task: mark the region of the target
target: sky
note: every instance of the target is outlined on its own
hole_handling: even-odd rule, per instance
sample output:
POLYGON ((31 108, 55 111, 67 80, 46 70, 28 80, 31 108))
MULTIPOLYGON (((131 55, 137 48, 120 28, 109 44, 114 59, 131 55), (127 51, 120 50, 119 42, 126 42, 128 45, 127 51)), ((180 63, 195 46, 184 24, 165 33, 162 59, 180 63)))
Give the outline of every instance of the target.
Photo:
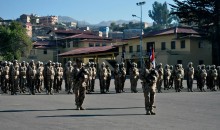
POLYGON ((97 24, 102 21, 106 21, 113 20, 113 21, 120 20, 140 20, 140 19, 132 17, 132 13, 140 17, 141 15, 140 6, 137 6, 136 3, 144 1, 147 3, 142 6, 143 15, 142 20, 150 23, 154 21, 148 16, 148 11, 152 9, 152 4, 156 1, 163 3, 165 2, 173 4, 173 0, 0 0, 0 16, 4 19, 15 19, 19 18, 23 14, 36 14, 40 16, 46 16, 51 15, 60 16, 60 15, 64 16, 68 16, 73 18, 79 21, 85 21, 91 24, 97 24))

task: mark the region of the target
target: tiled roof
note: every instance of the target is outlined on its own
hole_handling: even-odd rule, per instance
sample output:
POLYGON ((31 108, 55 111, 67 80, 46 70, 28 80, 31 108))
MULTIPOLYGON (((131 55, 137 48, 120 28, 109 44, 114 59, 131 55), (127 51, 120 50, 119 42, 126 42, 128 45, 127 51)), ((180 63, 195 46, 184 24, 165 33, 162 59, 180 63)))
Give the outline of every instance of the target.
POLYGON ((74 49, 70 51, 62 53, 63 54, 59 54, 59 56, 63 57, 64 56, 68 56, 79 55, 86 54, 97 53, 109 51, 117 47, 118 46, 103 46, 101 47, 87 47, 74 49))
POLYGON ((55 43, 50 41, 37 41, 33 43, 33 46, 51 46, 55 45, 55 43))
POLYGON ((74 29, 76 30, 54 30, 55 33, 64 34, 78 34, 82 33, 87 34, 92 34, 91 31, 86 31, 78 30, 74 29))
POLYGON ((58 40, 71 39, 75 39, 73 38, 82 39, 102 39, 104 38, 94 35, 90 35, 82 33, 80 34, 74 35, 66 37, 60 39, 58 40))

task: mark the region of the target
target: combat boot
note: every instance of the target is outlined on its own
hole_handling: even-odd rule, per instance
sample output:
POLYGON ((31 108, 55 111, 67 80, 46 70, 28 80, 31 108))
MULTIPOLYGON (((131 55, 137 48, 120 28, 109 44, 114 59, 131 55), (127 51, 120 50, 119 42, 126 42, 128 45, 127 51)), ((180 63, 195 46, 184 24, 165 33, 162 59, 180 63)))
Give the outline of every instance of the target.
POLYGON ((151 115, 156 115, 156 113, 152 110, 150 111, 151 115))
POLYGON ((78 106, 77 105, 76 110, 80 110, 80 107, 78 106))
POLYGON ((146 115, 151 115, 151 114, 149 110, 147 110, 146 113, 146 115))
POLYGON ((85 107, 84 109, 81 105, 80 110, 85 110, 85 107))

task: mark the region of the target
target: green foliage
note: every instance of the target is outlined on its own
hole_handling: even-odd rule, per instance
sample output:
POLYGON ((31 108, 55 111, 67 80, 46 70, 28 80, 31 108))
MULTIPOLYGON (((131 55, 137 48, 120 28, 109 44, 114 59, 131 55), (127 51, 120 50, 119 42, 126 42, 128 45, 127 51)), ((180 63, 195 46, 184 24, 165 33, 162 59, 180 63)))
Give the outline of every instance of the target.
POLYGON ((7 60, 20 59, 21 56, 26 54, 29 53, 30 50, 32 46, 32 44, 31 40, 28 36, 25 28, 23 28, 21 24, 17 22, 13 22, 8 26, 0 26, 0 55, 4 58, 2 59, 7 60))

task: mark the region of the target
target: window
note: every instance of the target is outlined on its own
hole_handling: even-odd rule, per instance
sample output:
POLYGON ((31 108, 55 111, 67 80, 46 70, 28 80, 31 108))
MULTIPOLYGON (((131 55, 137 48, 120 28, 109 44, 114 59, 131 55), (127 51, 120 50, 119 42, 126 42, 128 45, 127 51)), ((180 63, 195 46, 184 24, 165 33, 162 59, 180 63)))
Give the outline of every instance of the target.
POLYGON ((146 47, 147 53, 151 52, 151 50, 153 47, 155 52, 155 42, 147 42, 146 46, 147 48, 146 47))
POLYGON ((181 48, 185 48, 185 40, 182 40, 181 43, 181 48))
POLYGON ((95 45, 96 47, 100 46, 100 43, 96 43, 95 45))
POLYGON ((47 49, 44 49, 43 54, 47 54, 47 49))
POLYGON ((161 50, 166 50, 166 43, 165 42, 161 42, 161 50))
POLYGON ((137 52, 140 52, 140 45, 137 45, 137 52))
POLYGON ((70 43, 68 41, 67 46, 67 48, 70 48, 70 43))
POLYGON ((133 51, 133 46, 129 46, 129 52, 132 53, 133 51))
POLYGON ((175 41, 171 41, 171 49, 175 49, 176 47, 175 41))
POLYGON ((182 60, 177 60, 177 64, 182 64, 182 60))
POLYGON ((199 41, 198 46, 200 48, 204 48, 204 43, 201 41, 199 41))
POLYGON ((89 47, 94 47, 94 43, 89 43, 89 47))
POLYGON ((102 46, 106 46, 106 43, 102 43, 102 46))
POLYGON ((58 50, 58 54, 62 53, 60 52, 62 51, 58 50))

